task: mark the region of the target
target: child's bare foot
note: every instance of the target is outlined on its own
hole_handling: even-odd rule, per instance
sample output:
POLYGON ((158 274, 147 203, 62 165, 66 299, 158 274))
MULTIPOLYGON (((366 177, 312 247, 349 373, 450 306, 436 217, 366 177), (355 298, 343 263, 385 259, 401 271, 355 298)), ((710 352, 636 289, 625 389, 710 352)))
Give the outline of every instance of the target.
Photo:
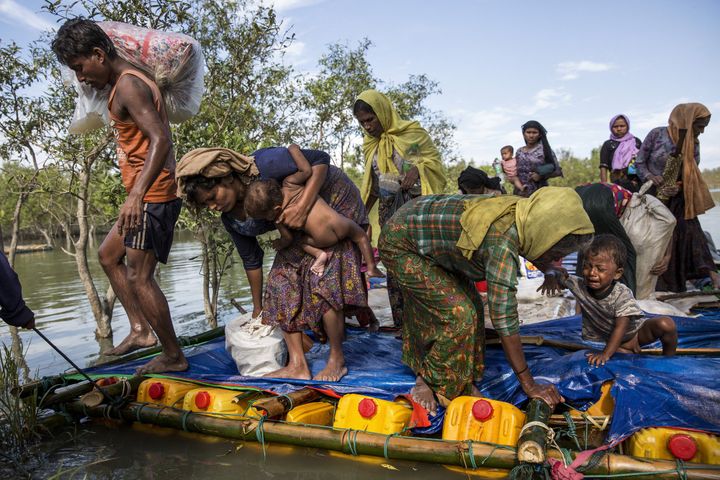
POLYGON ((185 357, 182 353, 177 357, 171 357, 162 352, 161 354, 151 360, 146 364, 140 367, 136 370, 136 374, 141 375, 168 372, 176 372, 188 370, 189 365, 185 357))
POLYGON ((434 392, 420 376, 417 376, 415 386, 411 389, 410 394, 414 401, 424 408, 432 415, 436 415, 437 409, 437 401, 434 392))
POLYGON ((136 350, 157 345, 157 340, 155 336, 152 332, 142 333, 137 333, 131 331, 131 333, 116 347, 104 352, 104 355, 113 356, 119 356, 136 350))
POLYGON ((348 373, 343 360, 342 361, 330 358, 327 363, 326 367, 315 376, 312 380, 331 382, 337 382, 348 373))
POLYGON ((386 276, 382 271, 378 269, 377 265, 368 266, 367 270, 366 275, 368 278, 374 277, 385 278, 386 276))
POLYGON ((304 380, 311 380, 311 373, 306 365, 299 364, 297 365, 290 364, 287 366, 272 372, 263 375, 263 377, 282 378, 288 378, 304 380))
POLYGON ((315 260, 311 266, 311 272, 316 275, 321 276, 324 274, 325 266, 330 256, 324 251, 318 255, 315 260))

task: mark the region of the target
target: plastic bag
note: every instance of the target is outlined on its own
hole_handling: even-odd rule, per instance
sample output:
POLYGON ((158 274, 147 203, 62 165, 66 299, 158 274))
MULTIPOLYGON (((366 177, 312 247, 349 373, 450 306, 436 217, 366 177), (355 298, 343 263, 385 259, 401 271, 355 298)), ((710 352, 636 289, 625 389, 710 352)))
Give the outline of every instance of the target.
POLYGON ((66 67, 62 67, 61 72, 64 85, 73 87, 77 94, 76 105, 69 130, 70 134, 78 134, 94 130, 100 128, 109 123, 107 103, 110 90, 109 84, 104 90, 100 91, 78 81, 73 71, 66 67))
MULTIPOLYGON (((204 60, 199 43, 187 35, 144 28, 119 22, 98 22, 99 26, 105 31, 113 42, 120 56, 155 81, 164 99, 169 121, 173 123, 179 123, 190 118, 198 112, 204 89, 204 60)), ((99 127, 96 120, 98 115, 108 124, 107 103, 110 91, 109 87, 101 92, 80 84, 73 74, 73 84, 79 92, 76 109, 70 129, 70 133, 83 133, 99 127)))
POLYGON ((241 375, 250 376, 260 376, 283 367, 287 362, 287 349, 280 329, 262 324, 261 315, 253 319, 251 313, 246 313, 232 320, 225 327, 225 348, 232 357, 241 375))
POLYGON ((662 258, 671 239, 676 222, 675 218, 668 208, 657 198, 645 193, 653 183, 648 181, 640 190, 632 196, 620 220, 630 240, 635 247, 636 253, 636 298, 639 300, 655 298, 655 289, 657 281, 657 276, 650 273, 651 268, 662 258))

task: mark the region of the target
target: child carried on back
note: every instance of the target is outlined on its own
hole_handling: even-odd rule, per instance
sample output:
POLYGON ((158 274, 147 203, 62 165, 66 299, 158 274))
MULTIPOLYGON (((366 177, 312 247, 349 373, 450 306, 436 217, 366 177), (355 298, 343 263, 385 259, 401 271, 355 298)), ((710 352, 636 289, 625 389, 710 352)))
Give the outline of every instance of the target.
POLYGON ((581 277, 569 276, 565 273, 559 275, 560 284, 572 292, 582 312, 582 337, 586 340, 605 342, 605 347, 602 352, 588 353, 588 362, 595 366, 604 365, 616 352, 627 353, 640 353, 640 347, 661 340, 663 355, 670 356, 675 354, 678 340, 675 322, 668 316, 645 318, 630 288, 618 281, 622 276, 626 255, 626 249, 619 239, 612 235, 597 235, 585 252, 581 277))
MULTIPOLYGON (((381 277, 385 276, 377 267, 368 235, 358 224, 332 209, 322 198, 318 197, 309 213, 303 229, 304 234, 300 241, 301 249, 316 258, 310 270, 317 275, 323 275, 326 264, 329 258, 329 253, 323 250, 336 244, 344 239, 348 238, 358 245, 367 266, 366 277, 381 277)), ((274 179, 253 181, 248 187, 243 205, 248 217, 275 221, 281 237, 272 244, 277 251, 287 247, 293 242, 293 234, 287 226, 277 221, 284 208, 301 198, 306 180, 312 175, 310 162, 303 158, 298 161, 294 157, 299 171, 284 178, 282 186, 274 179)))

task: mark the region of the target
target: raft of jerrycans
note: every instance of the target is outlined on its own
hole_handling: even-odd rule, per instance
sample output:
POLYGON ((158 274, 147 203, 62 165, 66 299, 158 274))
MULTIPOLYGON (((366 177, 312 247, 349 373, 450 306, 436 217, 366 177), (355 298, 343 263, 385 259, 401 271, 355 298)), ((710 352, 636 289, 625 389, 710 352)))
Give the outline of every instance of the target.
POLYGON ((257 418, 261 416, 249 403, 263 395, 258 392, 250 392, 236 391, 217 388, 195 388, 187 393, 185 396, 182 409, 202 413, 207 413, 213 416, 232 418, 238 418, 245 416, 253 418, 257 418))
POLYGON ((525 421, 525 414, 516 407, 511 404, 490 399, 467 396, 462 396, 456 398, 448 405, 443 426, 442 438, 446 440, 455 440, 462 441, 467 440, 478 441, 510 446, 515 446, 525 421))
POLYGON ((287 413, 285 421, 295 423, 330 426, 333 422, 333 417, 335 409, 335 405, 325 402, 310 402, 293 408, 287 413))
POLYGON ((137 398, 137 402, 176 407, 181 407, 186 393, 196 388, 195 384, 169 379, 151 378, 142 382, 138 387, 137 398))
POLYGON ((390 435, 402 432, 408 426, 412 413, 412 408, 408 402, 403 400, 389 401, 357 394, 346 394, 338 402, 333 425, 334 428, 351 429, 390 435))
POLYGON ((645 428, 632 435, 628 440, 629 454, 633 456, 655 459, 674 460, 678 459, 683 461, 716 465, 720 464, 720 437, 701 432, 661 427, 655 428, 645 428))
POLYGON ((615 405, 614 399, 610 393, 612 387, 614 383, 613 381, 605 381, 601 387, 601 397, 584 412, 572 408, 569 412, 574 418, 575 416, 579 417, 584 414, 593 417, 611 416, 613 413, 615 405))

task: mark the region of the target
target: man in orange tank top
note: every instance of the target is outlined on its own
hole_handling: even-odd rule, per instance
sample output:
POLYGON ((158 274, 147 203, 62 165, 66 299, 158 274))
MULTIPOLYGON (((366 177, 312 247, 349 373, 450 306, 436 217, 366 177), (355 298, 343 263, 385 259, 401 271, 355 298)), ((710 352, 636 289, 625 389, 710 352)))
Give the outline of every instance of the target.
POLYGON ((79 81, 101 90, 111 87, 108 107, 111 123, 117 142, 118 161, 123 183, 127 191, 127 199, 121 207, 118 220, 98 250, 100 262, 128 316, 132 331, 117 347, 105 353, 109 355, 120 355, 136 349, 154 345, 159 338, 164 351, 137 371, 142 374, 186 370, 188 366, 175 334, 166 298, 153 277, 158 260, 166 264, 173 237, 174 227, 180 212, 181 200, 176 197, 175 163, 170 129, 163 100, 155 83, 119 56, 110 38, 96 23, 79 17, 67 21, 58 31, 52 47, 59 60, 74 71, 79 81))

